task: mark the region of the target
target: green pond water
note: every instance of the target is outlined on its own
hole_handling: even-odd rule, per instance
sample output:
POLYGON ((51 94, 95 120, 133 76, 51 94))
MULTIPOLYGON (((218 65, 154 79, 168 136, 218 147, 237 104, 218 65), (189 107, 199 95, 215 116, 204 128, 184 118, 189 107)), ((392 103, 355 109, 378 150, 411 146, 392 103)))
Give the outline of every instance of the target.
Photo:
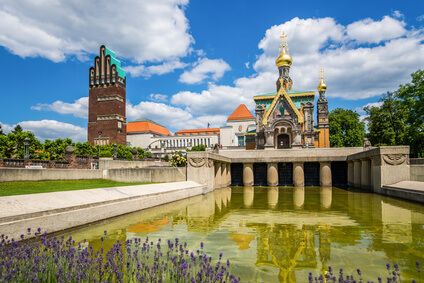
POLYGON ((424 265, 424 206, 374 194, 331 188, 308 187, 302 188, 282 187, 278 188, 264 187, 231 187, 218 190, 208 194, 136 212, 65 232, 65 236, 71 235, 77 242, 85 239, 95 247, 99 247, 104 230, 108 230, 108 241, 112 243, 117 240, 124 241, 128 239, 149 237, 153 241, 179 238, 181 242, 187 242, 189 250, 198 250, 201 241, 205 244, 204 251, 217 260, 219 253, 223 252, 223 259, 229 259, 232 264, 232 273, 241 277, 242 281, 259 282, 307 282, 309 271, 315 276, 322 274, 331 265, 337 276, 339 268, 344 268, 344 273, 356 274, 356 269, 361 268, 363 279, 377 282, 377 276, 387 277, 386 263, 398 263, 405 283, 418 276, 415 261, 419 261, 424 265))

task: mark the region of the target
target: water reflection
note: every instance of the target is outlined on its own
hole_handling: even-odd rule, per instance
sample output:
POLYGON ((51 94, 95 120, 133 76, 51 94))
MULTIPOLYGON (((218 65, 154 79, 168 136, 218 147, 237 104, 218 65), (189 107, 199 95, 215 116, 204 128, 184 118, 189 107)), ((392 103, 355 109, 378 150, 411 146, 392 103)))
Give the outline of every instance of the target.
POLYGON ((304 282, 311 271, 317 275, 327 269, 329 265, 353 273, 360 267, 370 281, 387 274, 385 268, 386 262, 397 263, 402 267, 402 276, 406 279, 415 273, 415 260, 424 261, 424 210, 422 206, 384 197, 379 195, 341 190, 336 188, 307 188, 234 187, 219 190, 204 196, 199 196, 131 214, 69 232, 77 242, 87 238, 93 246, 99 245, 99 240, 104 230, 109 230, 109 241, 122 240, 137 237, 171 239, 177 237, 187 242, 190 249, 196 249, 201 241, 205 242, 206 251, 215 257, 221 252, 234 263, 234 272, 249 282, 304 282))

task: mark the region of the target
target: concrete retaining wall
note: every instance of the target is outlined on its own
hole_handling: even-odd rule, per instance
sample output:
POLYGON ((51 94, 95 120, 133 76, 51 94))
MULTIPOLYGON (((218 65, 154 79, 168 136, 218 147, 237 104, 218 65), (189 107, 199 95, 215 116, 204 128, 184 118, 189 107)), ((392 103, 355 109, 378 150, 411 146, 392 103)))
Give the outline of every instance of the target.
POLYGON ((37 169, 15 168, 0 168, 0 182, 23 181, 65 180, 78 180, 101 179, 107 179, 120 182, 155 182, 159 183, 164 182, 177 182, 186 181, 186 168, 162 167, 147 167, 145 168, 115 168, 104 170, 69 169, 37 169))
POLYGON ((186 168, 162 167, 149 167, 147 168, 124 168, 108 169, 106 178, 113 181, 124 182, 178 182, 187 180, 186 175, 186 168))
POLYGON ((411 163, 410 168, 410 180, 413 181, 417 181, 424 182, 424 164, 420 165, 412 165, 411 163))
POLYGON ((99 179, 103 179, 103 174, 101 170, 74 169, 36 169, 14 168, 0 168, 0 182, 21 181, 31 181, 54 180, 78 180, 99 179))
POLYGON ((133 168, 137 167, 142 168, 152 166, 170 166, 170 162, 166 162, 146 161, 131 161, 117 160, 113 160, 113 158, 100 158, 99 163, 99 168, 103 170, 105 169, 114 168, 133 168))

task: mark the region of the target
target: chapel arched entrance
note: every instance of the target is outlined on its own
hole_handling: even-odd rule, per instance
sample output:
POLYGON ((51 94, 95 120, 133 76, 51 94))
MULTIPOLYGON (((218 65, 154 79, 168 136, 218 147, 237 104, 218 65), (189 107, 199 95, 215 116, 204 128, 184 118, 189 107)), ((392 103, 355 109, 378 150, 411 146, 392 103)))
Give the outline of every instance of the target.
POLYGON ((282 149, 289 148, 290 146, 290 136, 287 134, 281 134, 277 136, 277 147, 278 149, 282 149))

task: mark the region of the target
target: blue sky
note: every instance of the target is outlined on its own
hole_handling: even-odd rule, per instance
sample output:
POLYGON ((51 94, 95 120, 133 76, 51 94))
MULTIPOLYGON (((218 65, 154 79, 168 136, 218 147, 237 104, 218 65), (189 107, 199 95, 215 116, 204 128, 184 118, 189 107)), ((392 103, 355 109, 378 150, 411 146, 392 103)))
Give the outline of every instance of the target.
POLYGON ((290 73, 294 83, 293 90, 316 90, 320 68, 324 69, 328 87, 327 94, 330 110, 340 107, 357 110, 363 115, 362 107, 369 104, 375 105, 382 93, 395 90, 400 84, 410 81, 410 74, 424 66, 424 4, 420 1, 270 1, 176 0, 134 1, 126 0, 104 1, 83 0, 65 1, 0 0, 0 70, 1 94, 0 122, 4 131, 8 132, 18 123, 26 130, 32 130, 41 140, 69 137, 79 141, 86 141, 88 82, 88 70, 103 43, 115 51, 127 73, 127 120, 131 121, 141 117, 149 118, 167 127, 171 132, 191 128, 205 128, 209 122, 213 127, 222 126, 239 104, 244 103, 254 113, 253 95, 275 91, 275 82, 278 76, 275 59, 278 55, 279 35, 284 31, 288 36, 287 40, 293 60, 290 73))

